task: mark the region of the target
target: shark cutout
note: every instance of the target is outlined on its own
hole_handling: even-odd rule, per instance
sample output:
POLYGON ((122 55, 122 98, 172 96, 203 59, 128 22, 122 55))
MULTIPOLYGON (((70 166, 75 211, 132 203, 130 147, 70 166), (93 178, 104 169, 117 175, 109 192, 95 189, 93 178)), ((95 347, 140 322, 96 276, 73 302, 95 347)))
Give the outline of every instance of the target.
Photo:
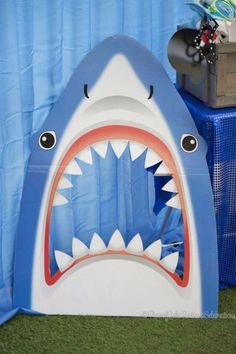
POLYGON ((199 135, 190 114, 161 65, 149 51, 131 38, 120 36, 113 36, 100 43, 80 64, 62 95, 50 113, 41 130, 32 139, 32 152, 26 174, 16 248, 14 287, 14 306, 48 314, 126 315, 134 316, 208 316, 217 313, 218 272, 217 261, 216 232, 211 187, 206 160, 206 144, 199 135))

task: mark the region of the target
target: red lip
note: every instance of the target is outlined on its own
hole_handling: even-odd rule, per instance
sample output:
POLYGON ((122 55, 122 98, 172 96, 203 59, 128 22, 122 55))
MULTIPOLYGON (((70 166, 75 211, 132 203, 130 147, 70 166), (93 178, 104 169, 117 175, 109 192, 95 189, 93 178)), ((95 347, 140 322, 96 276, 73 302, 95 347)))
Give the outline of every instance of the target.
POLYGON ((141 143, 150 148, 161 157, 171 172, 177 188, 181 204, 184 227, 184 268, 183 277, 181 277, 175 273, 174 274, 167 270, 161 263, 150 258, 144 255, 136 257, 148 260, 150 262, 161 268, 172 277, 177 284, 182 287, 187 286, 189 280, 190 262, 189 237, 188 225, 184 198, 182 189, 178 175, 176 165, 168 148, 161 140, 152 134, 140 129, 132 127, 115 125, 95 129, 77 139, 70 148, 64 157, 54 179, 49 199, 46 220, 44 250, 44 264, 45 280, 48 285, 54 285, 60 277, 76 264, 86 259, 111 254, 127 254, 127 251, 107 251, 104 253, 97 255, 88 255, 74 261, 72 265, 62 272, 59 271, 51 276, 50 265, 49 245, 50 225, 51 214, 54 196, 60 179, 64 170, 73 157, 86 147, 100 141, 112 139, 124 139, 141 143))

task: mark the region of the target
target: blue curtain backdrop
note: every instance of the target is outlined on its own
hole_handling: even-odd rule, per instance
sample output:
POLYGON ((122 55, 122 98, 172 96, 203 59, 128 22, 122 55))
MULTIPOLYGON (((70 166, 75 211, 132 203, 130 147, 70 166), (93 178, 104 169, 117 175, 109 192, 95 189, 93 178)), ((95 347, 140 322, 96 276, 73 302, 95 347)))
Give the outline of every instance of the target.
POLYGON ((14 249, 24 177, 24 173, 30 153, 29 139, 32 134, 39 130, 53 105, 57 100, 75 69, 86 54, 97 44, 108 36, 113 34, 122 33, 135 38, 149 48, 162 63, 170 75, 174 80, 174 73, 169 66, 166 52, 168 40, 175 30, 178 23, 185 22, 188 11, 183 0, 11 0, 0 0, 0 261, 0 312, 9 311, 12 307, 12 294, 14 249))

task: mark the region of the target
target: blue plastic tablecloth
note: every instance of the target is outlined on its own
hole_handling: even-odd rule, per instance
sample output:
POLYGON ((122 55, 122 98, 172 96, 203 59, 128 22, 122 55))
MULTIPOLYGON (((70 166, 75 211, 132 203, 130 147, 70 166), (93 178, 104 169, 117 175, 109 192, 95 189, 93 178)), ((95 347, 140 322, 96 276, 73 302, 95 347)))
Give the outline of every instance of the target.
POLYGON ((200 133, 205 139, 208 145, 208 153, 207 157, 211 178, 213 190, 217 225, 219 260, 219 271, 220 285, 221 289, 232 285, 236 285, 236 107, 220 109, 213 109, 208 107, 195 97, 179 88, 180 93, 188 107, 194 119, 200 133))

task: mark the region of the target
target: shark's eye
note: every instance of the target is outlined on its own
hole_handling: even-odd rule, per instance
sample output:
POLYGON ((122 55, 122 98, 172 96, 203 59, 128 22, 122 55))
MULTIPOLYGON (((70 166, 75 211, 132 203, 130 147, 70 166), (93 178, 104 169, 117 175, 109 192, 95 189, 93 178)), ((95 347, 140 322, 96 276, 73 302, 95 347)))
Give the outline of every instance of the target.
POLYGON ((181 146, 184 151, 188 153, 191 153, 197 150, 198 146, 198 140, 192 135, 184 134, 181 139, 181 146))
POLYGON ((47 131, 43 133, 42 133, 39 138, 39 144, 41 148, 47 150, 51 149, 55 146, 56 142, 56 135, 54 131, 47 131))

